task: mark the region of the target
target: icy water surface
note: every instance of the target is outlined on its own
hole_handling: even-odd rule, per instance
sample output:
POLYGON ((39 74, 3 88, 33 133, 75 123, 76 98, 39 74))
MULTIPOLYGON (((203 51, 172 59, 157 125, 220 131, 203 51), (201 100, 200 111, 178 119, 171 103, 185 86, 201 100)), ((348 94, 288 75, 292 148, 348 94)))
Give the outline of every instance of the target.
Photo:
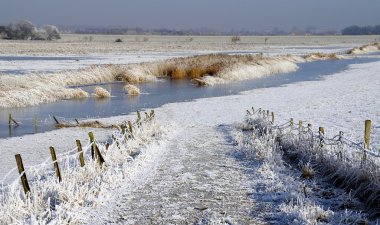
MULTIPOLYGON (((172 81, 163 79, 155 83, 140 84, 139 87, 143 93, 139 96, 132 96, 126 95, 123 89, 123 83, 114 83, 100 85, 110 91, 113 97, 109 99, 98 100, 93 98, 81 100, 68 100, 31 107, 22 108, 0 109, 0 138, 30 134, 37 132, 43 132, 55 129, 52 116, 61 117, 72 121, 76 118, 80 120, 90 118, 108 117, 126 114, 140 110, 157 107, 167 103, 190 101, 196 99, 237 94, 242 91, 250 90, 260 88, 273 87, 301 81, 317 80, 334 73, 347 69, 348 65, 358 63, 366 63, 380 60, 375 58, 358 58, 354 59, 333 61, 321 61, 299 64, 300 69, 292 73, 275 75, 265 78, 247 81, 237 82, 209 87, 198 87, 188 81, 172 81), (22 124, 18 127, 14 126, 8 127, 8 114, 11 113, 16 120, 22 124), (34 122, 36 118, 38 122, 36 127, 34 122)), ((93 92, 94 86, 86 86, 82 88, 90 93, 93 92)))

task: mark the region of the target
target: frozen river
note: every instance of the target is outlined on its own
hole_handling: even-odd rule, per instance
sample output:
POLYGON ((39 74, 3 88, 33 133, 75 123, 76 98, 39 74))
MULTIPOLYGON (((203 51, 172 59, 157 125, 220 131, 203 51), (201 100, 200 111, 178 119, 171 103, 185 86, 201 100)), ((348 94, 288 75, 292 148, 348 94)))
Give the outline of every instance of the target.
MULTIPOLYGON (((273 75, 265 78, 208 87, 198 87, 188 81, 171 81, 163 78, 160 82, 140 84, 139 87, 143 93, 139 96, 132 96, 126 95, 123 89, 123 83, 109 83, 96 86, 101 86, 107 89, 111 93, 112 97, 108 99, 99 100, 91 97, 83 100, 67 100, 46 104, 31 107, 0 109, 0 138, 4 138, 49 131, 55 129, 53 116, 71 121, 75 119, 84 120, 82 119, 108 117, 127 114, 146 108, 155 108, 167 103, 191 101, 195 99, 231 95, 248 90, 270 87, 274 87, 296 82, 322 79, 324 76, 336 73, 347 69, 348 65, 377 61, 380 59, 375 57, 358 58, 332 61, 319 61, 299 64, 299 70, 293 73, 273 75), (12 113, 13 117, 22 124, 17 127, 8 127, 8 113, 12 113), (37 126, 35 126, 35 121, 36 117, 38 122, 37 126)), ((56 64, 59 61, 70 61, 78 59, 69 57, 63 58, 58 56, 56 60, 30 57, 24 58, 17 58, 17 61, 29 60, 49 60, 56 64)), ((81 88, 91 93, 95 87, 93 86, 86 86, 81 88)))

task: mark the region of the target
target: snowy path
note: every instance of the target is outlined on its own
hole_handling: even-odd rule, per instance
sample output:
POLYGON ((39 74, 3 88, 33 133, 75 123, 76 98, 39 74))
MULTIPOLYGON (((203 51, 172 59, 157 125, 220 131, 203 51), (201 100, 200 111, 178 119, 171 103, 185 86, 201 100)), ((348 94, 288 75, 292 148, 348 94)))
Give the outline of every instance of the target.
POLYGON ((114 211, 109 212, 107 223, 133 224, 189 224, 210 222, 240 224, 256 224, 260 222, 250 216, 255 209, 253 201, 249 197, 251 180, 245 172, 245 168, 240 165, 230 154, 234 147, 225 138, 218 127, 187 127, 181 131, 169 147, 167 153, 160 166, 154 172, 153 178, 136 189, 123 194, 115 204, 114 211))

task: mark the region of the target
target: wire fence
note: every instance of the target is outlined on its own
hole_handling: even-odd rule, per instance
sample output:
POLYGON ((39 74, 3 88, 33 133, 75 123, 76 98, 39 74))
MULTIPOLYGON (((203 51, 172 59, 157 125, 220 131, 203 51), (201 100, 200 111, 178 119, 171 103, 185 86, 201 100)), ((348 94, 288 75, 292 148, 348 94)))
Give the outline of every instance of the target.
MULTIPOLYGON (((103 158, 102 155, 107 153, 107 149, 114 149, 127 144, 128 140, 133 139, 136 132, 138 129, 141 133, 145 127, 149 126, 155 115, 153 110, 149 113, 145 113, 145 119, 141 117, 140 112, 138 112, 138 118, 133 122, 128 121, 116 126, 111 127, 117 129, 112 132, 112 138, 110 139, 110 143, 98 143, 95 139, 91 140, 92 131, 89 134, 89 140, 83 147, 78 139, 76 141, 78 146, 64 153, 56 155, 56 159, 46 158, 42 163, 31 166, 22 167, 23 171, 20 171, 20 166, 10 169, 7 174, 0 178, 0 193, 1 203, 4 204, 6 200, 6 196, 9 191, 17 186, 25 185, 23 179, 23 177, 27 175, 27 185, 31 184, 32 188, 35 182, 49 179, 53 179, 53 178, 57 172, 55 165, 59 165, 60 172, 72 170, 74 168, 79 168, 84 166, 84 164, 81 160, 81 155, 89 165, 85 166, 97 166, 102 163, 99 161, 99 157, 103 158), (14 174, 18 171, 19 173, 18 177, 14 178, 14 174)), ((72 121, 59 118, 61 122, 68 122, 72 123, 72 121)), ((134 160, 133 156, 128 156, 128 160, 134 160)), ((29 191, 24 189, 26 196, 29 191)))
MULTIPOLYGON (((302 164, 309 164, 325 178, 329 180, 334 184, 347 190, 364 202, 365 202, 373 217, 380 217, 380 157, 379 150, 374 147, 370 146, 370 139, 371 121, 366 119, 365 123, 364 142, 353 141, 345 137, 343 132, 331 137, 325 135, 324 128, 319 126, 318 132, 314 132, 312 124, 306 124, 306 121, 300 121, 295 125, 293 118, 284 124, 276 125, 274 122, 274 113, 267 110, 260 109, 256 111, 252 108, 252 110, 247 110, 247 116, 245 122, 245 129, 257 131, 262 135, 270 134, 267 138, 273 138, 285 156, 292 160, 302 164)), ((251 138, 255 138, 254 134, 251 138)))

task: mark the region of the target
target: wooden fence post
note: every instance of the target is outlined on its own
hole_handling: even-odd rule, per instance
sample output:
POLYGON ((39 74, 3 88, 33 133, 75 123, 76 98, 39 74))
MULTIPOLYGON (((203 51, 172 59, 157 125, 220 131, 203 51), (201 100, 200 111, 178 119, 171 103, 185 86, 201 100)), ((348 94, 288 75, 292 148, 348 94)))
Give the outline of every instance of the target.
POLYGON ((323 140, 325 132, 323 127, 319 127, 319 135, 320 143, 320 147, 323 147, 324 140, 323 140))
POLYGON ((365 149, 369 149, 370 145, 370 140, 371 124, 371 120, 365 120, 365 126, 364 141, 364 147, 365 149))
POLYGON ((101 154, 99 149, 96 144, 94 140, 94 136, 93 132, 89 132, 90 141, 93 143, 92 146, 92 151, 94 151, 95 159, 98 161, 99 165, 102 165, 105 161, 101 154))
POLYGON ((59 167, 57 160, 56 154, 54 149, 51 145, 50 150, 51 156, 53 161, 56 174, 60 183, 62 181, 62 179, 59 167))
POLYGON ((301 131, 303 127, 303 123, 300 119, 299 121, 299 130, 301 131))
POLYGON ((36 113, 34 116, 34 122, 35 132, 39 131, 38 130, 38 116, 36 113))
MULTIPOLYGON (((343 144, 343 135, 344 135, 343 131, 339 131, 339 136, 338 140, 340 144, 343 144)), ((338 153, 340 159, 343 159, 343 153, 341 149, 338 153)))
POLYGON ((294 127, 294 122, 293 118, 290 118, 290 124, 292 130, 294 127))
POLYGON ((364 149, 365 149, 363 152, 363 160, 365 161, 367 159, 367 155, 366 151, 364 151, 368 149, 369 149, 370 145, 370 140, 371 124, 371 120, 365 120, 365 124, 364 141, 364 149))
POLYGON ((79 159, 81 167, 84 167, 85 165, 83 153, 82 146, 80 140, 76 140, 77 149, 79 153, 79 159))
POLYGON ((339 137, 338 141, 342 143, 343 141, 343 135, 344 135, 343 131, 339 131, 339 137))
POLYGON ((94 141, 94 136, 92 132, 89 132, 88 135, 89 135, 90 143, 94 143, 91 145, 91 156, 94 161, 94 150, 95 152, 94 145, 95 142, 94 141))
POLYGON ((10 127, 12 124, 12 122, 17 126, 21 125, 14 119, 13 118, 11 113, 9 113, 9 121, 8 122, 10 127))
POLYGON ((13 114, 9 113, 8 121, 8 125, 11 126, 12 122, 12 115, 13 114))
POLYGON ((252 107, 252 112, 254 115, 255 112, 254 107, 252 107))
POLYGON ((271 120, 272 124, 274 124, 275 118, 274 112, 271 112, 271 120))
POLYGON ((29 191, 30 193, 30 188, 28 183, 27 176, 26 176, 23 164, 22 159, 20 154, 16 154, 15 156, 18 169, 19 173, 21 176, 21 180, 24 192, 26 195, 29 191))
POLYGON ((323 127, 319 127, 319 134, 325 135, 323 134, 325 134, 325 132, 323 127))

